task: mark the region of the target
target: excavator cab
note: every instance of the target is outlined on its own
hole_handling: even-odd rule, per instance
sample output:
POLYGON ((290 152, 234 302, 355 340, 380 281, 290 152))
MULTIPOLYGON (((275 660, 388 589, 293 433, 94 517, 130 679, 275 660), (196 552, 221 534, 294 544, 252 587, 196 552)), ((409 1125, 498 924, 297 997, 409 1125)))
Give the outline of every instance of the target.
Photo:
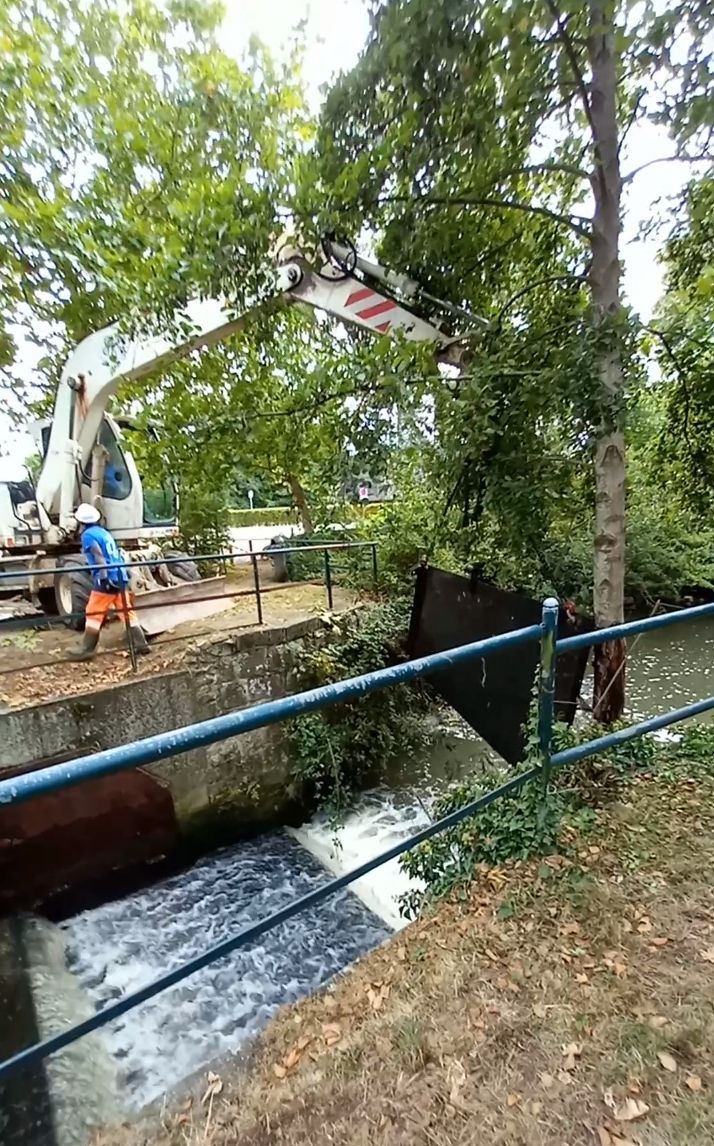
MULTIPOLYGON (((115 447, 123 460, 125 447, 134 462, 139 476, 142 493, 142 530, 150 531, 147 535, 156 536, 155 530, 171 529, 172 535, 177 531, 178 508, 178 495, 177 484, 173 478, 163 479, 149 476, 149 465, 147 457, 147 445, 159 442, 159 432, 153 424, 142 425, 134 418, 125 415, 113 418, 121 436, 115 439, 115 447)), ((120 462, 113 473, 113 480, 121 482, 123 470, 120 462)), ((114 496, 109 490, 104 496, 114 496)))
MULTIPOLYGON (((89 501, 101 500, 99 504, 107 526, 119 541, 151 541, 175 537, 178 531, 177 520, 178 502, 176 484, 171 480, 146 485, 138 468, 146 456, 148 440, 158 441, 158 432, 154 426, 143 427, 133 417, 104 414, 93 448, 81 468, 82 499, 89 501)), ((51 420, 35 423, 33 432, 44 459, 49 445, 51 420)))

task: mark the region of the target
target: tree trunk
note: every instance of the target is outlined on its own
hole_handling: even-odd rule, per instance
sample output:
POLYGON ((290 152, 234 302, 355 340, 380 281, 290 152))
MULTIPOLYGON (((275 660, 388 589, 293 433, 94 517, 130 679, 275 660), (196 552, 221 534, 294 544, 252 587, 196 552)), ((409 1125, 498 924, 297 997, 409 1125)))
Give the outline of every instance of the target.
MULTIPOLYGON (((591 71, 590 114, 596 164, 591 178, 595 203, 593 222, 590 282, 594 326, 600 329, 600 338, 596 340, 597 365, 605 411, 595 451, 594 610, 596 623, 599 628, 615 625, 624 619, 625 535, 625 484, 626 470, 624 432, 620 427, 624 386, 618 320, 621 311, 619 250, 621 177, 618 151, 617 88, 614 3, 610 0, 589 0, 590 17, 589 56, 591 71)), ((620 717, 624 707, 624 642, 617 640, 595 647, 594 716, 607 725, 620 717)))
POLYGON ((314 525, 307 500, 305 492, 298 478, 293 474, 288 474, 287 478, 294 506, 297 510, 304 533, 308 534, 314 532, 314 525))

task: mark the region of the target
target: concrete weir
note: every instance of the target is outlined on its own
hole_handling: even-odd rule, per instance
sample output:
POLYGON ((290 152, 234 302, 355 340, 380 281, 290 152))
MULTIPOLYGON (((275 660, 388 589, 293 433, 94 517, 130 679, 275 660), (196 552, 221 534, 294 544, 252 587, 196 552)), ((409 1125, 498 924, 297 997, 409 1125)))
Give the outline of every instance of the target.
MULTIPOLYGON (((98 1035, 90 1035, 51 1058, 0 1083, 0 1141, 5 1146, 87 1146, 93 1127, 110 1125, 120 1120, 116 1066, 98 1035)), ((64 940, 57 926, 35 916, 22 916, 0 921, 0 1002, 10 1017, 0 1041, 4 1059, 15 1050, 90 1016, 95 1008, 66 966, 64 940)))
MULTIPOLYGON (((296 817, 302 798, 291 779, 286 725, 278 724, 162 761, 147 768, 118 773, 16 806, 0 808, 0 912, 31 910, 39 904, 61 916, 63 889, 89 887, 111 880, 121 888, 120 875, 191 852, 205 850, 296 817)), ((202 645, 190 652, 179 670, 126 682, 89 694, 68 697, 0 714, 0 777, 23 772, 129 742, 286 695, 299 687, 295 666, 304 647, 326 639, 329 631, 318 617, 283 627, 234 634, 202 645)))

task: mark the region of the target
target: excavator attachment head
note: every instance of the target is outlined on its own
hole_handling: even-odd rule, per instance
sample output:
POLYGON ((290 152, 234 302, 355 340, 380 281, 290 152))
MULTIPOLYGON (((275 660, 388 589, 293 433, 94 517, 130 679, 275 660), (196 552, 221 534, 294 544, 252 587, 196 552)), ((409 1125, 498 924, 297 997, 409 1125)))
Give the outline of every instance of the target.
POLYGON ((231 608, 235 598, 228 595, 228 588, 225 577, 219 576, 196 581, 152 589, 137 595, 135 602, 141 626, 147 635, 154 636, 188 622, 203 619, 231 608))
MULTIPOLYGON (((421 657, 541 622, 541 603, 523 595, 506 591, 484 582, 425 566, 418 568, 408 643, 410 657, 421 657)), ((526 728, 539 658, 539 646, 536 641, 513 648, 507 648, 429 676, 430 684, 509 764, 521 762, 526 744, 526 728)), ((573 722, 588 657, 588 649, 557 655, 555 702, 556 720, 569 724, 573 722)), ((557 633, 559 639, 594 629, 593 619, 576 614, 571 607, 561 607, 557 633)))

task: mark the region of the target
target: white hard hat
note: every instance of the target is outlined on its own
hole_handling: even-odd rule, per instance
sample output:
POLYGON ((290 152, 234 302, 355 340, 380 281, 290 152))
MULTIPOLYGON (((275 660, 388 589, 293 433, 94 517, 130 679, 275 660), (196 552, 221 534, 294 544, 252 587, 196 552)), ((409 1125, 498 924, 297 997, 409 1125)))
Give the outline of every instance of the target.
POLYGON ((90 525, 99 522, 101 514, 93 505, 87 503, 83 503, 79 505, 74 514, 77 521, 81 524, 90 525))

